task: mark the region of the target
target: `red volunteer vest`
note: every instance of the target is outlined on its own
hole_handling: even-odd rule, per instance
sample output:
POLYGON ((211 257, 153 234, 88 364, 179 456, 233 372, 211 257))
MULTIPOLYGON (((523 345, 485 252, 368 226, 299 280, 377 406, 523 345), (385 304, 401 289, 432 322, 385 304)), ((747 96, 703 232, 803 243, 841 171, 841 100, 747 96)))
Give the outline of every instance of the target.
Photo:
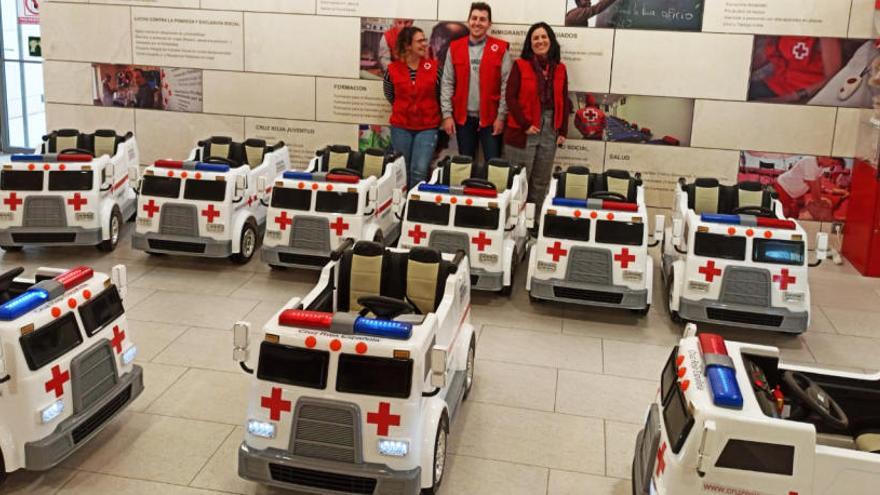
POLYGON ((765 81, 768 87, 778 95, 789 94, 816 84, 825 79, 819 38, 791 36, 781 36, 776 43, 769 43, 764 51, 774 68, 774 72, 765 81))
POLYGON ((399 29, 393 27, 384 32, 384 37, 390 53, 391 57, 391 61, 395 61, 399 58, 397 54, 397 40, 400 32, 399 29))
POLYGON ((578 110, 575 115, 575 125, 584 137, 588 139, 601 139, 606 125, 606 115, 598 106, 589 106, 578 110))
MULTIPOLYGON (((537 76, 533 68, 531 61, 520 58, 515 61, 521 76, 520 91, 517 99, 528 122, 539 129, 541 125, 541 106, 537 76)), ((566 79, 566 67, 562 62, 558 63, 554 72, 553 88, 554 104, 554 127, 557 132, 562 128, 565 108, 564 104, 566 96, 563 91, 566 79)), ((518 129, 520 126, 509 111, 507 119, 507 126, 518 129)))
MULTIPOLYGON (((503 57, 508 48, 508 42, 487 35, 483 53, 480 64, 480 127, 486 127, 492 125, 498 116, 498 110, 501 97, 502 71, 503 57)), ((469 95, 469 83, 471 67, 468 41, 470 36, 465 36, 450 43, 449 52, 455 75, 455 90, 452 98, 453 110, 453 118, 458 125, 464 125, 467 117, 467 106, 469 95)))
POLYGON ((409 130, 424 130, 438 127, 440 123, 440 107, 436 95, 436 87, 438 71, 438 62, 434 59, 422 59, 417 70, 415 81, 411 81, 408 67, 405 62, 400 60, 390 63, 388 70, 390 79, 394 87, 394 100, 390 122, 393 126, 409 130))

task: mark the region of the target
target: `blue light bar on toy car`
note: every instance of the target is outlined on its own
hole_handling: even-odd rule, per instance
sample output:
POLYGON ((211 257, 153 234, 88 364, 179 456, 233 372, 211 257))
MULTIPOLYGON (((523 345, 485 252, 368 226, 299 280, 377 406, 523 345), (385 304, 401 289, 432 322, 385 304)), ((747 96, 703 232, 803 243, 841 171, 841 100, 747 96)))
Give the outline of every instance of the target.
POLYGON ((437 184, 433 184, 423 183, 418 186, 418 190, 422 192, 439 193, 450 193, 450 186, 437 184))
POLYGON ((288 170, 283 173, 283 178, 287 179, 300 180, 313 180, 313 176, 311 173, 299 171, 288 170))
POLYGON ((32 288, 1 305, 0 306, 0 320, 9 321, 14 320, 39 306, 49 300, 50 296, 48 291, 38 288, 32 288))
POLYGON ((228 165, 222 164, 206 163, 200 162, 195 165, 195 170, 199 171, 210 172, 229 172, 230 168, 228 165))
POLYGON ((739 409, 743 408, 743 397, 738 384, 734 363, 727 350, 723 337, 715 334, 699 334, 699 340, 708 379, 713 397, 714 404, 718 406, 739 409))
POLYGON ((11 155, 9 159, 13 162, 30 162, 43 161, 43 155, 29 154, 20 154, 16 155, 11 155))
POLYGON ((701 221, 709 223, 718 223, 722 224, 741 225, 741 219, 739 215, 725 214, 716 214, 702 213, 701 216, 701 221))
POLYGON ((588 205, 587 200, 580 199, 560 198, 553 198, 552 203, 555 206, 559 206, 579 208, 587 208, 588 205))
POLYGON ((390 320, 383 320, 364 317, 359 317, 355 320, 354 327, 354 334, 369 335, 404 340, 409 339, 412 333, 413 324, 409 323, 390 320))

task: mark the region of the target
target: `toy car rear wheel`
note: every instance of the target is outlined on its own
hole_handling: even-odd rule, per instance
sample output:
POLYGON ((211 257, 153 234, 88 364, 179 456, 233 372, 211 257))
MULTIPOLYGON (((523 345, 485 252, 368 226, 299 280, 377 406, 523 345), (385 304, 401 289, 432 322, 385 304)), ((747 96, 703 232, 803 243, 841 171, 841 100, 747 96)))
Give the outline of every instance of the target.
POLYGON ((435 441, 433 469, 433 483, 431 487, 422 489, 421 492, 422 495, 434 495, 438 493, 445 473, 448 429, 448 422, 446 414, 444 413, 438 425, 435 441))
POLYGON ((257 243, 257 238, 256 229, 252 223, 245 223, 241 233, 240 244, 240 249, 238 253, 235 253, 229 257, 234 262, 240 264, 245 264, 250 260, 256 251, 257 243))
POLYGON ((1 249, 7 252, 18 252, 22 251, 23 247, 21 246, 0 246, 0 250, 1 249))
POLYGON ((465 374, 465 388, 463 396, 463 400, 467 399, 471 391, 474 382, 475 364, 475 346, 476 348, 475 336, 472 335, 468 350, 465 374))
POLYGON ((120 238, 122 225, 123 221, 122 216, 118 208, 114 207, 109 218, 108 233, 108 238, 97 245, 97 247, 100 251, 109 252, 113 251, 117 246, 120 238))
POLYGON ((683 321, 678 312, 672 309, 674 286, 674 276, 670 274, 669 281, 666 286, 667 298, 667 308, 669 312, 670 317, 673 323, 681 324, 683 321))

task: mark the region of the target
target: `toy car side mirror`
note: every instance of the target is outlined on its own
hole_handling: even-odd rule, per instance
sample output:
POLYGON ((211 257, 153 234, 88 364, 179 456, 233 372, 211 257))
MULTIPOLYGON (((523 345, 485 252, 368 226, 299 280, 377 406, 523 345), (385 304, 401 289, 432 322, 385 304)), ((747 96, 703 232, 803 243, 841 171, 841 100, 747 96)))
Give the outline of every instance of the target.
POLYGON ((535 224, 535 219, 536 207, 535 203, 526 203, 526 226, 530 229, 534 228, 535 224))
POLYGON ((442 388, 446 386, 447 376, 446 377, 447 361, 447 350, 438 346, 434 346, 431 351, 431 386, 438 388, 442 388))
POLYGON ((249 373, 253 372, 245 364, 249 356, 249 339, 250 323, 245 321, 237 321, 233 327, 233 342, 234 346, 233 351, 233 358, 235 362, 239 363, 243 370, 249 373))
POLYGON ((128 170, 129 180, 133 182, 133 183, 137 183, 139 181, 140 177, 140 171, 138 165, 133 165, 135 166, 130 166, 128 170))
POLYGON ((677 219, 673 219, 672 226, 672 241, 673 245, 677 247, 681 244, 683 232, 684 225, 682 219, 675 218, 677 219))
POLYGON ((514 218, 518 217, 520 209, 521 209, 522 201, 517 199, 512 199, 510 205, 510 214, 511 218, 514 218))
POLYGON ((241 197, 244 193, 247 187, 247 180, 244 175, 240 175, 235 178, 235 197, 241 197))
POLYGON ((403 191, 400 189, 395 188, 393 191, 392 198, 393 204, 395 207, 399 207, 402 202, 403 198, 403 191))
POLYGON ((665 215, 660 214, 655 216, 654 231, 654 240, 658 240, 662 238, 665 230, 665 215))
POLYGON ((816 261, 808 266, 814 267, 818 266, 828 257, 829 245, 829 239, 827 233, 821 232, 817 234, 816 241, 816 261))
POLYGON ((4 356, 3 347, 4 346, 0 345, 0 385, 10 380, 11 378, 8 373, 6 362, 4 356))
POLYGON ((266 193, 267 186, 267 182, 266 177, 262 176, 261 176, 257 178, 257 180, 258 196, 263 197, 266 193))
POLYGON ((116 286, 121 298, 124 299, 127 293, 127 270, 126 266, 122 264, 119 264, 112 267, 111 274, 111 281, 116 286))

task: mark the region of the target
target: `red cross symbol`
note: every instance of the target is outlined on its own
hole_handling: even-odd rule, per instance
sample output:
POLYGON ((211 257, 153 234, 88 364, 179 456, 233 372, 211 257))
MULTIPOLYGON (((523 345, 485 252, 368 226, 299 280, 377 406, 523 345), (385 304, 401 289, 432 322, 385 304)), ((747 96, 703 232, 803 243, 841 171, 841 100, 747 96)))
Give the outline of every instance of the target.
POLYGON ((282 211, 280 216, 274 218, 274 220, 279 226, 282 231, 286 230, 287 226, 293 225, 292 224, 293 219, 290 217, 288 217, 286 211, 282 211))
POLYGON ((150 198, 149 202, 143 205, 143 209, 147 214, 148 218, 152 218, 160 209, 160 207, 156 205, 154 200, 150 198))
POLYGON ((349 224, 345 223, 342 217, 337 217, 336 221, 329 225, 331 229, 336 231, 336 236, 341 236, 344 231, 349 228, 349 224))
POLYGON ((283 412, 290 412, 292 409, 292 402, 282 398, 282 389, 277 387, 273 387, 271 396, 265 396, 261 397, 261 407, 269 409, 270 413, 270 419, 274 421, 280 420, 281 414, 283 412))
POLYGON ((118 354, 122 352, 122 344, 126 337, 126 334, 124 330, 120 330, 118 326, 113 326, 113 337, 111 341, 111 345, 118 354))
POLYGON ((23 199, 17 197, 16 192, 12 192, 9 197, 3 200, 3 203, 9 206, 11 211, 16 211, 18 205, 23 204, 23 199))
POLYGON ((721 269, 715 267, 715 263, 713 260, 709 260, 706 266, 698 268, 698 272, 704 275, 707 282, 712 282, 715 276, 719 276, 723 273, 721 269))
POLYGON ((558 262, 560 258, 568 254, 568 251, 561 247, 561 242, 556 241, 554 245, 547 248, 547 253, 553 256, 553 262, 558 262))
POLYGON ((792 53, 797 60, 803 60, 807 58, 810 54, 810 50, 808 46, 807 46, 805 42, 798 42, 792 49, 792 53))
POLYGON ((411 237, 416 245, 419 245, 421 240, 427 237, 427 233, 421 230, 421 226, 417 224, 413 230, 409 230, 408 233, 409 237, 411 237))
POLYGON ((780 275, 773 275, 773 282, 780 282, 780 290, 787 290, 789 285, 796 282, 796 277, 792 276, 791 277, 788 269, 782 269, 780 275))
POLYGON ((598 114, 594 109, 590 108, 585 113, 585 114, 587 121, 591 122, 595 122, 599 115, 598 114))
POLYGON ((379 405, 379 409, 376 413, 371 412, 367 414, 367 423, 377 425, 377 435, 383 436, 388 435, 389 426, 400 426, 400 416, 396 415, 390 414, 390 403, 386 402, 381 402, 379 405))
POLYGON ((665 464, 665 454, 667 447, 666 441, 658 450, 656 459, 657 457, 656 475, 660 476, 664 473, 666 465, 665 464))
POLYGON ((67 204, 73 206, 75 211, 80 211, 82 206, 88 203, 86 198, 81 197, 80 193, 75 193, 73 197, 67 200, 67 204))
POLYGON ((620 254, 614 256, 614 260, 620 262, 623 269, 628 268, 629 263, 633 262, 637 259, 634 255, 630 254, 628 248, 623 248, 620 254))
POLYGON ((207 217, 207 223, 213 223, 214 218, 218 217, 220 214, 220 212, 214 208, 213 204, 209 204, 207 209, 201 211, 201 215, 207 217))
POLYGON ((480 231, 479 236, 472 239, 471 242, 477 245, 478 249, 480 252, 484 251, 485 247, 492 244, 492 240, 486 236, 485 232, 480 231))
POLYGON ((69 371, 65 371, 62 373, 59 365, 56 365, 51 369, 52 379, 45 383, 45 391, 48 393, 54 391, 56 398, 60 398, 64 392, 64 384, 71 379, 69 371))

